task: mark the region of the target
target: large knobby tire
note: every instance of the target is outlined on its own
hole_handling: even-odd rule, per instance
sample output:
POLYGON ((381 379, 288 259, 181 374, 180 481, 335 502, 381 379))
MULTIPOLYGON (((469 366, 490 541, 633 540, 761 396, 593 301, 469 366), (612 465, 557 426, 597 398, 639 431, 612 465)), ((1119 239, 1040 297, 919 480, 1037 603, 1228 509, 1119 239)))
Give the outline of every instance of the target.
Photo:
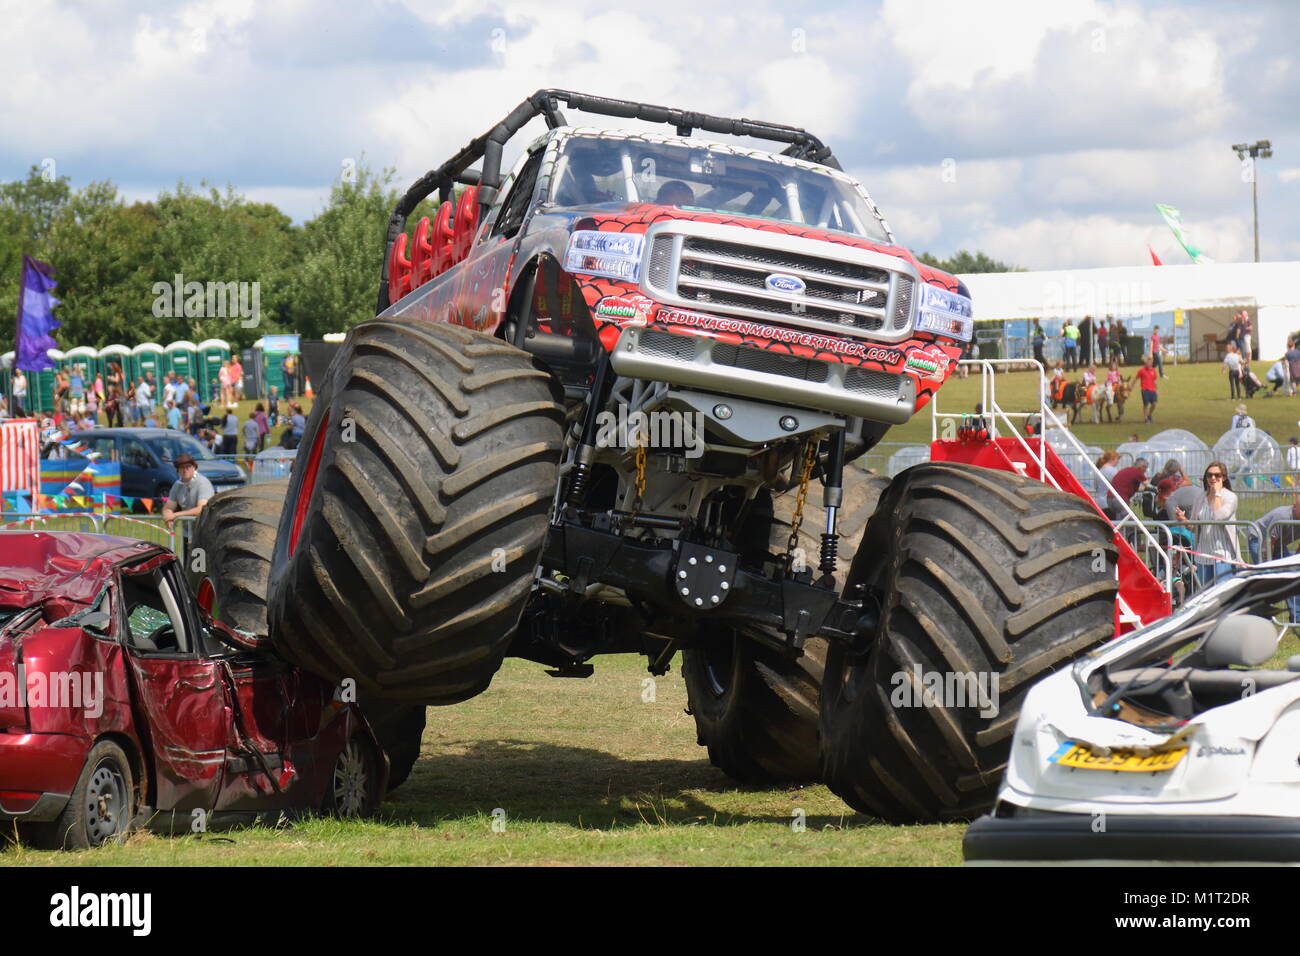
POLYGON ((826 642, 819 638, 807 640, 803 655, 793 660, 751 638, 728 630, 684 652, 682 671, 688 693, 689 706, 696 723, 698 743, 707 748, 711 762, 731 778, 749 785, 816 780, 818 773, 817 715, 819 691, 825 662, 826 642))
POLYGON ((821 707, 822 775, 829 788, 856 809, 898 824, 970 818, 990 808, 1009 755, 1011 738, 1024 695, 1037 679, 1113 636, 1116 556, 1110 527, 1087 501, 1022 476, 970 466, 934 462, 915 466, 895 477, 867 529, 850 577, 880 599, 883 618, 875 640, 865 655, 836 642, 829 651, 821 707), (939 675, 945 689, 936 699, 926 697, 926 675, 939 675), (970 682, 959 683, 955 675, 973 674, 988 694, 982 699, 970 682))
MULTIPOLYGON (((259 637, 269 637, 267 598, 276 534, 291 479, 277 479, 225 491, 214 496, 200 513, 191 543, 189 567, 195 569, 196 549, 202 549, 203 569, 194 571, 200 583, 206 581, 214 596, 212 611, 215 618, 259 637)), ((388 791, 394 790, 406 780, 419 756, 426 716, 424 706, 388 700, 362 694, 359 704, 390 760, 388 791)))
POLYGON ((261 637, 268 636, 267 599, 270 571, 277 531, 290 479, 278 479, 232 489, 216 494, 203 509, 195 525, 190 547, 189 567, 200 581, 207 580, 214 594, 213 615, 223 622, 261 637))
POLYGON ((452 704, 482 693, 498 670, 531 588, 555 490, 563 435, 561 411, 552 379, 527 354, 484 334, 453 325, 378 319, 355 326, 333 363, 329 381, 317 399, 292 473, 288 506, 279 525, 271 587, 272 637, 289 658, 330 679, 354 678, 361 691, 426 704, 452 704))
MULTIPOLYGON (((813 781, 819 776, 818 729, 819 699, 828 649, 825 638, 808 638, 802 656, 793 658, 725 628, 718 634, 683 653, 683 670, 691 713, 695 717, 698 743, 708 749, 711 762, 732 778, 747 784, 813 781)), ((865 528, 888 481, 852 466, 843 471, 844 500, 836 525, 840 533, 837 580, 842 585, 865 528)), ((804 561, 815 570, 826 520, 820 483, 810 486, 795 546, 804 549, 804 561)), ((797 487, 773 498, 770 534, 772 550, 780 554, 786 550, 796 505, 797 487)))

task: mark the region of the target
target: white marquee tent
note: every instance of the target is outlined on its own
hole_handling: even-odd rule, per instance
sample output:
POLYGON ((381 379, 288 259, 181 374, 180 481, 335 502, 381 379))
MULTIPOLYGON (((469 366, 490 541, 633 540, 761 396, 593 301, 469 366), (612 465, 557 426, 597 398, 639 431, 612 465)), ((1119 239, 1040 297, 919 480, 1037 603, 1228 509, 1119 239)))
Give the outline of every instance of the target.
MULTIPOLYGON (((1112 315, 1123 320, 1131 333, 1148 333, 1152 323, 1161 324, 1161 316, 1170 315, 1169 325, 1186 323, 1192 353, 1214 332, 1221 337, 1234 310, 1247 308, 1256 319, 1256 338, 1260 358, 1269 359, 1279 357, 1289 333, 1300 329, 1300 261, 1195 265, 1142 266, 1060 271, 972 274, 960 276, 971 293, 976 321, 1055 320, 1112 315)), ((1162 326, 1163 335, 1169 336, 1171 328, 1162 326)))

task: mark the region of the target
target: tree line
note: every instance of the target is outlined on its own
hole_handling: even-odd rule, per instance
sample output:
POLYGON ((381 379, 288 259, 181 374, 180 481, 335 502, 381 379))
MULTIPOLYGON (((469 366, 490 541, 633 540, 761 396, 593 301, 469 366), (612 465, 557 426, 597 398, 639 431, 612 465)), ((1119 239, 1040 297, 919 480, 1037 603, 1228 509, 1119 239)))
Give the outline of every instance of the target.
MULTIPOLYGON (((346 181, 335 182, 322 212, 299 226, 272 204, 252 202, 229 185, 223 191, 204 182, 195 188, 182 183, 149 201, 128 203, 112 182, 94 182, 74 191, 68 177, 56 177, 33 165, 25 179, 0 184, 0 316, 15 316, 24 253, 53 266, 59 299, 57 340, 64 348, 150 341, 222 339, 241 349, 267 333, 296 332, 313 339, 372 318, 388 218, 399 195, 391 168, 376 173, 362 163, 346 181), (239 316, 188 315, 177 307, 155 309, 157 284, 171 285, 179 273, 187 283, 258 283, 259 316, 256 326, 246 328, 239 316)), ((964 249, 947 260, 923 253, 919 258, 951 272, 1012 271, 1013 267, 964 249)), ((0 353, 15 348, 15 323, 0 318, 0 353)), ((433 212, 426 201, 409 221, 433 212)))
MULTIPOLYGON (((323 211, 299 226, 272 204, 252 202, 229 186, 223 191, 204 183, 197 188, 181 183, 150 201, 128 203, 112 182, 95 182, 74 191, 67 177, 51 177, 34 165, 25 179, 0 184, 0 316, 16 316, 23 254, 49 263, 55 269, 58 329, 53 335, 63 348, 152 341, 224 339, 240 349, 268 333, 297 332, 313 339, 373 317, 387 220, 398 197, 392 169, 375 173, 362 164, 348 181, 335 182, 323 211), (256 326, 245 328, 239 316, 184 315, 186 310, 173 307, 155 308, 157 284, 172 285, 178 273, 186 283, 258 283, 259 316, 256 326)), ((14 348, 15 328, 12 319, 0 319, 0 353, 14 348)))

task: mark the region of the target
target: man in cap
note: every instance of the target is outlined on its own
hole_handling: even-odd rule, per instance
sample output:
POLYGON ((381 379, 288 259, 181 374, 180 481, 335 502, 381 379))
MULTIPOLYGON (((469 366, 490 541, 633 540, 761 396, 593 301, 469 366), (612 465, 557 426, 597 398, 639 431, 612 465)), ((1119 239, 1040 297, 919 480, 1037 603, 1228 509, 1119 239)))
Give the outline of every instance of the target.
POLYGON ((169 531, 173 526, 176 517, 197 516, 215 493, 210 481, 198 472, 195 460, 189 453, 183 452, 173 461, 179 477, 170 490, 167 501, 163 508, 163 515, 169 531))

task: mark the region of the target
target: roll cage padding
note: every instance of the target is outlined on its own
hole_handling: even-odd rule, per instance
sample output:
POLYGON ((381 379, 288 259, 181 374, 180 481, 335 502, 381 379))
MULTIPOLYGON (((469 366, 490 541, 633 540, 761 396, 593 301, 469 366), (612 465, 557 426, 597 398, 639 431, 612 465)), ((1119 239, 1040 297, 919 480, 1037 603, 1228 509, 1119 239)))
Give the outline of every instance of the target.
POLYGON ((754 120, 721 117, 695 112, 562 90, 542 89, 532 94, 489 131, 471 141, 448 160, 413 183, 397 203, 388 224, 376 312, 382 312, 391 305, 388 279, 392 246, 405 230, 408 217, 418 204, 438 189, 445 203, 455 185, 478 186, 479 221, 483 219, 495 201, 502 182, 501 163, 505 143, 536 116, 544 116, 549 130, 566 124, 559 105, 584 112, 672 125, 679 136, 688 136, 695 130, 764 139, 787 144, 781 154, 806 160, 837 169, 841 168, 830 150, 817 137, 800 128, 754 120), (483 163, 481 172, 468 168, 481 159, 483 163))

